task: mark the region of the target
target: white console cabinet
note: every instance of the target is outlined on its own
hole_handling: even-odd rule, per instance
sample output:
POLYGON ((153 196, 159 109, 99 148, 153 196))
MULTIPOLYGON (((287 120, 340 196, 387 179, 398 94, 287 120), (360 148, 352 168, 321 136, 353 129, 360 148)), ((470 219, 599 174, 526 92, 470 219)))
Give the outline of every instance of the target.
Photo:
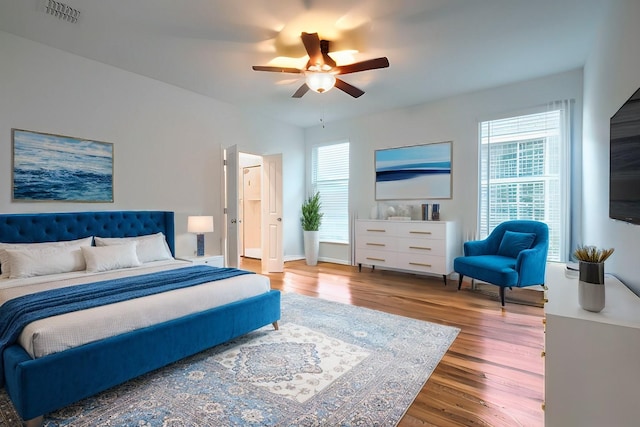
POLYGON ((640 425, 640 403, 638 397, 640 390, 640 298, 614 277, 607 275, 605 279, 605 307, 599 314, 582 310, 578 303, 578 272, 566 270, 565 264, 549 263, 547 269, 546 280, 548 301, 545 305, 546 326, 545 341, 545 427, 598 427, 605 426, 628 427, 640 425))
POLYGON ((356 242, 355 256, 356 262, 361 269, 362 264, 422 273, 442 275, 446 285, 446 276, 453 272, 453 258, 459 255, 459 248, 455 231, 455 222, 449 221, 357 220, 355 238, 356 242))

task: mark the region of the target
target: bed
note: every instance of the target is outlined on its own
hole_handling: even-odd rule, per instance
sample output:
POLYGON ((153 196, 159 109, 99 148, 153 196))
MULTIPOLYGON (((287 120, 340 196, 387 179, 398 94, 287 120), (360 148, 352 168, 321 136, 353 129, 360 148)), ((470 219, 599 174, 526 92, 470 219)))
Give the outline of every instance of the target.
MULTIPOLYGON (((18 413, 28 427, 42 424, 43 415, 148 372, 272 323, 275 329, 280 318, 280 291, 270 289, 268 277, 212 267, 193 266, 175 260, 174 214, 166 211, 102 211, 73 213, 0 214, 0 243, 82 242, 86 270, 58 272, 56 269, 65 264, 52 255, 46 268, 56 271, 51 281, 39 278, 41 275, 24 279, 29 286, 55 288, 46 292, 72 292, 76 287, 67 287, 60 291, 60 283, 83 284, 90 281, 92 286, 115 286, 119 280, 129 280, 146 286, 156 275, 195 276, 199 269, 204 278, 213 273, 208 270, 225 270, 223 273, 230 276, 220 280, 141 297, 151 306, 149 315, 141 316, 147 323, 159 312, 172 311, 174 306, 186 306, 185 310, 197 311, 174 314, 167 320, 155 319, 151 324, 125 325, 124 330, 82 339, 73 345, 62 343, 62 349, 46 351, 28 334, 34 323, 40 322, 46 325, 47 319, 35 320, 21 331, 19 339, 2 347, 0 378, 18 413), (153 261, 125 269, 100 269, 105 263, 92 258, 95 254, 138 251, 137 254, 142 260, 141 247, 160 234, 169 253, 166 260, 153 261), (210 308, 193 308, 193 303, 180 304, 176 293, 219 292, 217 288, 239 293, 210 308), (172 310, 152 309, 159 298, 171 301, 172 310), (132 278, 120 278, 122 271, 136 271, 132 278), (245 294, 243 281, 253 283, 245 294), (267 287, 256 282, 267 280, 267 287), (88 280, 93 273, 99 278, 88 280), (91 245, 87 246, 85 239, 89 238, 91 245)), ((0 292, 22 292, 21 273, 30 269, 23 266, 32 266, 27 257, 39 251, 5 249, 4 255, 11 254, 11 278, 0 279, 0 292)), ((103 305, 49 318, 58 319, 65 316, 79 316, 81 323, 90 323, 96 314, 87 315, 92 310, 111 311, 103 305)), ((42 249, 43 253, 71 253, 71 250, 42 249)), ((52 337, 66 335, 53 328, 52 337)), ((115 302, 119 307, 132 303, 126 301, 115 302)), ((93 333, 95 325, 86 329, 93 333)), ((22 296, 9 300, 14 303, 22 296)))

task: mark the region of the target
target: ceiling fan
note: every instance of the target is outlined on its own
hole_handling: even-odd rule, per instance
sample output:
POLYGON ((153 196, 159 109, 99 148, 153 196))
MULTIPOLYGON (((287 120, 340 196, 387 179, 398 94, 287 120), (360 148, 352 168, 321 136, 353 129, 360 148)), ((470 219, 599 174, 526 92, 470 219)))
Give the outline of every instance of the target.
POLYGON ((387 67, 390 63, 386 57, 382 57, 363 61, 341 66, 337 66, 336 62, 329 56, 329 41, 319 39, 318 33, 310 33, 302 32, 301 38, 309 58, 305 69, 269 66, 253 66, 252 70, 301 74, 305 74, 305 82, 291 97, 300 98, 310 89, 320 93, 326 92, 334 86, 355 98, 359 97, 364 94, 362 90, 336 77, 340 75, 387 67))

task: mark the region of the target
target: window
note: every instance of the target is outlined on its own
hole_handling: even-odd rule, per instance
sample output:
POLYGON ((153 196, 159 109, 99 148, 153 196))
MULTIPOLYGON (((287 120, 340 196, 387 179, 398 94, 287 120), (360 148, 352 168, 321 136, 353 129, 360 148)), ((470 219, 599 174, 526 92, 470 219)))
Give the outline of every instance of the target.
POLYGON ((565 123, 571 123, 564 117, 569 113, 564 109, 555 109, 549 111, 504 119, 482 122, 480 126, 480 199, 479 226, 480 238, 484 238, 499 224, 504 221, 518 219, 527 219, 545 222, 549 227, 549 248, 548 259, 554 261, 565 260, 565 232, 568 222, 563 214, 567 209, 565 188, 568 180, 567 151, 570 143, 565 123))
POLYGON ((349 185, 349 142, 315 146, 312 150, 312 174, 311 181, 313 192, 317 191, 320 193, 321 209, 323 216, 322 222, 319 232, 320 241, 326 242, 349 243, 349 233, 348 193, 349 185))

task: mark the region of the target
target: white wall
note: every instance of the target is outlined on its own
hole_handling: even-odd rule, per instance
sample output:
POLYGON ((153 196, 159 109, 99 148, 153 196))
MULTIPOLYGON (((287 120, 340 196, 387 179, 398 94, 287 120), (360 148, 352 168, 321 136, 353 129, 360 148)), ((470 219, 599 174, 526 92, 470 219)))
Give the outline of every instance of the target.
MULTIPOLYGON (((375 149, 448 141, 453 141, 453 197, 449 200, 428 201, 441 203, 441 220, 457 221, 460 232, 460 243, 468 237, 474 235, 477 227, 478 181, 478 122, 519 113, 527 109, 544 105, 551 101, 572 98, 576 100, 576 110, 580 113, 582 106, 582 70, 574 70, 555 75, 454 97, 431 103, 341 122, 328 124, 307 129, 304 136, 308 151, 314 144, 345 139, 350 140, 350 192, 351 210, 360 218, 368 218, 374 202, 374 153, 375 149)), ((349 248, 345 246, 321 244, 320 258, 350 260, 349 248)), ((382 202, 380 204, 416 204, 414 218, 419 219, 418 205, 427 201, 414 201, 382 202)), ((366 95, 354 102, 366 102, 366 95)), ((577 124, 582 119, 578 113, 577 124)))
MULTIPOLYGON (((236 107, 163 83, 55 49, 0 31, 0 168, 0 213, 23 212, 140 209, 162 209, 176 211, 176 245, 178 254, 194 253, 195 237, 186 233, 186 216, 194 214, 210 214, 215 216, 215 232, 206 236, 207 253, 221 253, 222 209, 222 148, 235 144, 243 151, 259 154, 283 153, 285 191, 296 206, 303 201, 304 191, 296 183, 304 173, 304 154, 303 131, 296 127, 245 114, 236 107), (11 128, 16 128, 104 141, 114 143, 114 203, 104 204, 82 203, 20 203, 11 201, 11 128)), ((290 209, 285 211, 285 253, 299 254, 303 251, 298 236, 297 213, 290 209)))
POLYGON ((609 119, 617 110, 640 86, 640 27, 638 23, 640 16, 640 3, 636 0, 618 0, 613 3, 611 13, 606 19, 585 67, 584 76, 584 88, 583 193, 583 232, 585 243, 605 247, 614 247, 615 251, 611 258, 606 262, 605 269, 607 273, 613 273, 636 292, 640 294, 640 264, 638 260, 640 233, 640 226, 612 220, 608 216, 609 178, 609 119))

